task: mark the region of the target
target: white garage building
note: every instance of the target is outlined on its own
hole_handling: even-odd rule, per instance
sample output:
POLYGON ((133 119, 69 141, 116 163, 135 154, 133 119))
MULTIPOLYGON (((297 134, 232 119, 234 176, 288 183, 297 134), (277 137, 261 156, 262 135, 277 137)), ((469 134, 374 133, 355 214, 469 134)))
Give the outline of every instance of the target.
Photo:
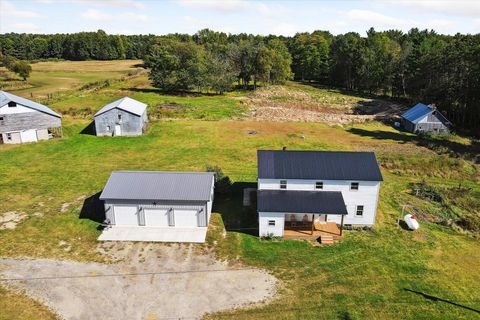
POLYGON ((104 201, 105 215, 109 226, 102 233, 98 240, 150 241, 165 242, 204 242, 212 209, 214 190, 214 173, 206 172, 173 172, 151 171, 113 171, 100 197, 104 201))

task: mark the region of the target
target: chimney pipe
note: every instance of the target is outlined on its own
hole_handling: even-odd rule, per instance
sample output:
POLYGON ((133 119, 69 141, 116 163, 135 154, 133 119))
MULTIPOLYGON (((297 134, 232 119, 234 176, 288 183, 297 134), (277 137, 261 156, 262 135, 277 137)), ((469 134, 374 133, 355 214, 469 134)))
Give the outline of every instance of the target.
POLYGON ((287 150, 287 147, 285 146, 283 146, 282 150, 285 151, 287 150))

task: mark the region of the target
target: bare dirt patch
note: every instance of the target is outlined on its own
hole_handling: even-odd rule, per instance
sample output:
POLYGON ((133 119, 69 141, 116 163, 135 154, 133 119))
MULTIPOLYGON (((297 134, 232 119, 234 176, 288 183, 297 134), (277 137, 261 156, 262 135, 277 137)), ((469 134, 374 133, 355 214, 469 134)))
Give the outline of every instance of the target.
POLYGON ((0 215, 0 230, 11 229, 15 229, 17 225, 18 224, 22 221, 27 218, 26 214, 22 212, 10 211, 0 215))
POLYGON ((116 263, 106 264, 48 260, 36 260, 0 259, 0 273, 3 278, 16 279, 35 278, 28 280, 6 282, 9 286, 18 290, 25 290, 26 294, 48 306, 65 319, 121 319, 200 318, 203 314, 261 302, 274 297, 277 281, 274 277, 260 270, 241 266, 230 266, 226 263, 215 260, 209 250, 204 247, 174 244, 169 245, 148 243, 102 243, 97 249, 116 263))
POLYGON ((302 90, 300 86, 273 86, 266 88, 261 88, 257 90, 249 96, 245 103, 249 106, 249 117, 254 120, 261 121, 284 121, 307 122, 319 122, 335 124, 362 123, 368 121, 383 119, 389 119, 396 116, 403 110, 403 106, 386 101, 352 97, 319 89, 318 93, 313 94, 310 90, 302 90))

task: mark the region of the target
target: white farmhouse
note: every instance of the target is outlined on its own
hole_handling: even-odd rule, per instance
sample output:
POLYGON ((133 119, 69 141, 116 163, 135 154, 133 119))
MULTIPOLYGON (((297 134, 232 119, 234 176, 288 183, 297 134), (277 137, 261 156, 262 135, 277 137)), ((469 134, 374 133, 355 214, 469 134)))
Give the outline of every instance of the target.
POLYGON ((214 193, 214 173, 208 172, 180 172, 158 171, 113 171, 99 198, 104 204, 107 227, 102 233, 98 240, 150 241, 163 242, 204 242, 211 213, 214 193))
POLYGON ((318 238, 329 233, 337 237, 341 236, 343 225, 373 226, 375 221, 380 187, 380 183, 383 179, 374 153, 370 152, 293 151, 284 150, 280 151, 258 150, 258 187, 257 200, 259 219, 259 236, 274 236, 292 238, 318 238))

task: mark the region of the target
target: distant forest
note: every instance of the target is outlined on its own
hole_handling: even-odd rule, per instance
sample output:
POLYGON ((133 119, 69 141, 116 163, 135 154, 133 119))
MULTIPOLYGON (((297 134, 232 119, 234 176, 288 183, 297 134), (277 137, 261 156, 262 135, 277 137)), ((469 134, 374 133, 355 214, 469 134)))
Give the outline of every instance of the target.
POLYGON ((228 34, 204 29, 193 35, 181 34, 157 35, 108 35, 104 31, 46 35, 9 33, 0 35, 0 53, 21 60, 57 59, 83 60, 143 59, 152 70, 150 77, 155 86, 168 90, 193 90, 204 87, 220 92, 231 90, 232 79, 243 85, 260 82, 267 83, 281 83, 290 79, 310 81, 347 90, 386 96, 411 102, 433 103, 458 127, 480 134, 480 35, 441 35, 433 31, 412 29, 407 34, 397 30, 381 32, 370 29, 365 38, 353 32, 334 36, 327 31, 316 31, 312 33, 299 33, 292 37, 274 36, 258 36, 246 34, 228 34))

